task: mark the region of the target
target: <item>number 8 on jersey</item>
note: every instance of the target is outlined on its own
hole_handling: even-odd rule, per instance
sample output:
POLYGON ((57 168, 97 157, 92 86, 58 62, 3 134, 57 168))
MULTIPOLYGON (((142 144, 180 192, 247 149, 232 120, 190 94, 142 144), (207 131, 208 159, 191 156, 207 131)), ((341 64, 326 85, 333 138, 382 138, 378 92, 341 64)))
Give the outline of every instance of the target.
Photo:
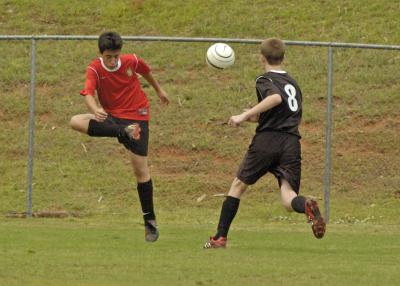
POLYGON ((295 97, 296 95, 296 90, 294 86, 290 84, 286 84, 284 87, 284 89, 286 93, 288 96, 288 105, 291 111, 296 112, 298 109, 298 103, 295 97))

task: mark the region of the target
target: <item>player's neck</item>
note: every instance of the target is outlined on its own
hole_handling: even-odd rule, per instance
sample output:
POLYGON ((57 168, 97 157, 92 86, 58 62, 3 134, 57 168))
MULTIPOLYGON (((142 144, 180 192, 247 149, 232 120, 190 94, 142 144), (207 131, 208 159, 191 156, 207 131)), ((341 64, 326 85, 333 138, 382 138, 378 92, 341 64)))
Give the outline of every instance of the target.
POLYGON ((269 65, 267 62, 264 67, 266 72, 273 71, 284 71, 281 66, 282 65, 269 65))

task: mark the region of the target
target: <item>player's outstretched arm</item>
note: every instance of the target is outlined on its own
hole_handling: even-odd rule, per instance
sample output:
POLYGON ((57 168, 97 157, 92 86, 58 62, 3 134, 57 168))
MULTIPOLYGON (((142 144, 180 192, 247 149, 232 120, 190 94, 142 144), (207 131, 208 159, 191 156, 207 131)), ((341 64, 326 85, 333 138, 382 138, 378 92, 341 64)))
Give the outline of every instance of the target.
POLYGON ((164 104, 168 105, 169 104, 169 100, 168 95, 161 87, 158 82, 154 77, 151 72, 147 73, 142 75, 149 84, 153 87, 157 94, 161 103, 164 104))
MULTIPOLYGON (((259 114, 252 116, 246 119, 248 120, 245 121, 254 123, 258 122, 259 116, 259 114)), ((244 112, 248 111, 250 108, 246 108, 245 110, 244 108, 244 112)))
POLYGON ((233 116, 229 119, 228 124, 235 127, 240 125, 240 123, 241 123, 257 116, 261 113, 273 108, 274 107, 278 105, 282 102, 282 97, 278 94, 274 94, 267 97, 253 107, 238 115, 233 116))

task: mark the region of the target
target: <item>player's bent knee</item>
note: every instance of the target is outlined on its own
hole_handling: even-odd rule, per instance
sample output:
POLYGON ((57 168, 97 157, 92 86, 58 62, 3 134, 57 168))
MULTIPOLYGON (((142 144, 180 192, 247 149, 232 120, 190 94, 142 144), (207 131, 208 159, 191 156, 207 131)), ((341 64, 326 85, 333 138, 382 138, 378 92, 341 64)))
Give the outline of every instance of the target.
POLYGON ((70 127, 74 130, 84 133, 87 133, 88 125, 88 120, 83 119, 82 116, 78 115, 76 115, 72 117, 70 121, 70 127))
POLYGON ((228 193, 229 196, 234 196, 232 197, 240 198, 242 194, 246 191, 248 185, 241 181, 240 179, 236 178, 235 178, 232 183, 231 187, 228 193))
POLYGON ((75 130, 77 130, 78 124, 78 120, 77 116, 73 116, 70 120, 70 127, 75 130))
POLYGON ((242 191, 245 191, 247 187, 247 184, 246 184, 239 179, 237 178, 236 177, 233 181, 232 185, 236 188, 242 191))

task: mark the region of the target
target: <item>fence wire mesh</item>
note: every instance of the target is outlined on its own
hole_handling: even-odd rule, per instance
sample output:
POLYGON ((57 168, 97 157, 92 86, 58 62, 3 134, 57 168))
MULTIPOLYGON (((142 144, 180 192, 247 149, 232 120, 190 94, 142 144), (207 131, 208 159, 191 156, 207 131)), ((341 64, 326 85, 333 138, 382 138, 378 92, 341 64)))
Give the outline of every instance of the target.
MULTIPOLYGON (((254 126, 248 125, 235 130, 222 125, 229 117, 255 102, 254 79, 263 71, 258 59, 258 46, 231 42, 237 56, 235 65, 225 72, 209 68, 205 63, 205 52, 210 44, 206 42, 157 42, 125 41, 123 53, 136 53, 150 64, 156 77, 170 95, 172 104, 166 109, 160 107, 151 88, 143 81, 143 86, 151 101, 152 111, 149 161, 162 211, 172 209, 177 199, 195 203, 195 199, 205 193, 222 193, 226 191, 254 131, 254 126), (180 188, 179 198, 168 196, 180 188)), ((95 41, 72 40, 68 41, 37 41, 36 76, 35 145, 33 181, 33 210, 64 210, 84 215, 107 214, 126 214, 136 210, 128 206, 138 204, 135 189, 135 182, 127 152, 113 139, 92 138, 72 131, 68 126, 71 115, 88 112, 78 91, 83 87, 85 70, 91 59, 97 57, 95 41)), ((400 181, 396 166, 400 164, 399 147, 399 83, 395 79, 399 58, 398 51, 347 49, 335 48, 333 55, 333 156, 331 187, 334 196, 346 198, 346 192, 353 191, 368 195, 364 202, 367 218, 379 217, 373 211, 373 196, 395 197, 400 181), (384 142, 377 135, 385 133, 384 142)), ((1 48, 11 56, 12 60, 0 59, 0 92, 2 99, 0 132, 1 156, 0 164, 2 205, 0 212, 24 211, 26 204, 30 61, 30 42, 0 41, 1 48)), ((327 78, 327 47, 290 46, 287 52, 286 68, 298 81, 303 90, 304 112, 302 127, 303 161, 302 192, 323 199, 327 78)), ((270 175, 252 189, 274 191, 278 186, 270 175)), ((254 194, 272 209, 277 207, 268 197, 254 194)), ((333 216, 333 221, 353 220, 344 212, 333 216)), ((340 206, 332 199, 333 208, 339 210, 340 206)))

